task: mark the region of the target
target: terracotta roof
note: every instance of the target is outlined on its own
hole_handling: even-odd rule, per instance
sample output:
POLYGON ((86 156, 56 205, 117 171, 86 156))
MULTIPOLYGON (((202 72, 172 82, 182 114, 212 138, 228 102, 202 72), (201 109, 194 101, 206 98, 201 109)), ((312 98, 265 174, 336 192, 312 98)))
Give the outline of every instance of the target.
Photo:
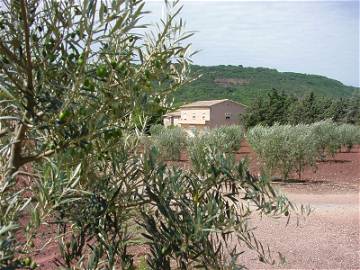
POLYGON ((171 112, 167 113, 164 115, 165 117, 170 116, 181 116, 181 111, 179 110, 178 110, 171 112))

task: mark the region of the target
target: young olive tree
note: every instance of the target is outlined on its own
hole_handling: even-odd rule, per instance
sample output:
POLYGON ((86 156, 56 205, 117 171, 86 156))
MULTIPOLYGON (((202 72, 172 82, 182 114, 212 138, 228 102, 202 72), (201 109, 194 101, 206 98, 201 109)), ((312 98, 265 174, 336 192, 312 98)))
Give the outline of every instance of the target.
POLYGON ((316 167, 317 151, 316 145, 315 141, 313 137, 311 125, 298 124, 300 125, 293 126, 289 129, 290 135, 290 139, 289 158, 293 163, 294 169, 297 173, 300 180, 301 179, 301 175, 306 167, 316 167))
MULTIPOLYGON (((287 143, 286 138, 287 139, 281 131, 282 127, 276 123, 274 126, 270 127, 259 125, 254 127, 249 130, 246 137, 251 147, 261 160, 263 164, 263 168, 266 173, 271 176, 280 169, 280 162, 284 159, 283 164, 285 164, 288 160, 284 158, 288 150, 286 143, 287 143)), ((287 169, 283 169, 284 171, 287 169)))
POLYGON ((337 125, 333 121, 329 120, 323 120, 325 121, 320 121, 312 124, 311 127, 314 141, 316 145, 318 153, 318 157, 323 161, 327 155, 333 156, 340 150, 341 146, 340 138, 338 132, 337 125))
POLYGON ((97 237, 98 249, 92 247, 92 252, 102 256, 112 246, 112 253, 107 255, 107 265, 113 265, 115 261, 113 257, 123 253, 122 267, 128 263, 126 257, 127 222, 123 222, 131 211, 119 212, 128 207, 119 207, 119 198, 128 199, 123 205, 136 204, 135 196, 139 180, 131 183, 131 174, 127 175, 127 188, 117 177, 133 158, 130 154, 135 148, 134 131, 146 123, 157 111, 167 108, 166 95, 186 81, 189 51, 189 46, 185 39, 191 34, 182 32, 182 22, 175 19, 178 8, 172 10, 155 30, 143 33, 139 30, 145 27, 140 20, 145 13, 143 1, 27 1, 3 1, 0 5, 0 24, 1 150, 1 242, 1 247, 5 249, 1 254, 1 266, 21 263, 18 254, 24 250, 24 244, 14 238, 16 230, 28 232, 24 253, 32 253, 28 246, 40 223, 57 221, 63 233, 72 237, 59 237, 64 259, 62 263, 68 267, 75 262, 80 263, 87 240, 99 235, 100 225, 89 223, 88 214, 95 215, 93 220, 105 224, 102 238, 97 237), (30 214, 22 211, 28 202, 32 205, 34 219, 25 227, 19 227, 19 218, 30 214), (27 187, 21 190, 18 184, 20 178, 27 180, 27 187), (79 204, 77 210, 71 207, 75 200, 79 204), (108 243, 107 237, 115 240, 119 242, 108 243), (31 198, 25 199, 26 192, 32 194, 31 198))
POLYGON ((308 166, 316 166, 317 149, 311 126, 307 125, 299 125, 295 126, 287 125, 277 125, 277 124, 270 127, 256 126, 248 131, 247 138, 251 146, 263 163, 263 167, 269 176, 273 176, 276 172, 280 172, 284 180, 287 180, 290 174, 296 171, 300 179, 302 171, 308 166))
POLYGON ((165 128, 164 126, 161 130, 156 124, 154 128, 150 128, 150 131, 152 131, 151 140, 152 144, 159 150, 160 156, 163 160, 180 160, 181 151, 185 150, 186 146, 187 136, 185 131, 179 127, 171 127, 165 128))
POLYGON ((227 126, 216 128, 206 132, 202 133, 195 134, 195 137, 188 138, 187 144, 187 148, 188 154, 190 158, 192 166, 198 171, 207 170, 209 161, 207 159, 209 153, 213 153, 216 154, 220 153, 225 155, 229 158, 235 158, 234 151, 237 151, 240 147, 241 142, 244 136, 243 130, 241 126, 237 126, 227 126))
POLYGON ((355 125, 347 124, 342 124, 337 127, 337 134, 338 134, 341 145, 346 147, 348 152, 350 152, 353 146, 357 144, 360 144, 360 127, 355 125))
POLYGON ((187 39, 192 34, 183 31, 183 22, 177 19, 180 9, 177 2, 168 3, 168 13, 154 30, 140 23, 145 13, 143 0, 109 1, 104 0, 66 1, 44 0, 1 0, 0 5, 0 138, 0 269, 36 268, 36 254, 47 248, 48 243, 58 243, 57 265, 67 269, 133 269, 135 262, 129 247, 140 244, 150 247, 148 263, 152 269, 168 269, 175 265, 183 269, 194 267, 213 268, 231 268, 238 264, 238 248, 234 247, 227 253, 232 243, 230 235, 257 252, 263 262, 270 258, 245 224, 253 210, 249 202, 255 205, 258 212, 272 216, 287 215, 294 206, 285 198, 274 191, 268 181, 252 177, 241 163, 235 164, 217 153, 208 153, 206 173, 170 168, 159 160, 156 148, 152 147, 139 151, 139 132, 161 112, 169 107, 166 98, 172 91, 187 81, 190 53, 187 39), (45 246, 38 242, 40 234, 46 235, 45 246), (44 228, 49 230, 48 234, 42 233, 44 228))

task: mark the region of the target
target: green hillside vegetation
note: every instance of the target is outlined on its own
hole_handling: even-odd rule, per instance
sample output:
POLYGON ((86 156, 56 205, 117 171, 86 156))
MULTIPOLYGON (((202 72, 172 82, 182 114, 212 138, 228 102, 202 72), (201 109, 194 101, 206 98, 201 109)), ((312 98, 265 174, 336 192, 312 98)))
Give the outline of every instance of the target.
POLYGON ((195 65, 191 68, 193 77, 201 75, 201 77, 183 86, 173 95, 176 105, 192 101, 215 99, 223 99, 225 98, 240 102, 246 105, 251 104, 253 100, 261 96, 265 96, 270 90, 274 88, 287 94, 301 97, 308 93, 312 92, 318 96, 333 97, 350 97, 359 92, 359 88, 347 86, 338 81, 322 76, 288 72, 280 72, 274 69, 264 68, 257 68, 237 66, 227 66, 223 65, 217 66, 199 66, 195 65))

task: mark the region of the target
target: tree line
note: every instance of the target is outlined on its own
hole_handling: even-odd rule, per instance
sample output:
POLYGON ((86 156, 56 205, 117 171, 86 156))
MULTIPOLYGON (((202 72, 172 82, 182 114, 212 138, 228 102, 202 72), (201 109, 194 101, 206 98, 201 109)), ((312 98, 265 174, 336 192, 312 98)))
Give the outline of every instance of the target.
POLYGON ((248 108, 246 114, 242 116, 242 123, 248 128, 260 124, 270 126, 274 125, 275 123, 284 124, 290 124, 294 125, 301 124, 308 124, 327 119, 331 119, 335 122, 339 123, 360 124, 360 95, 355 95, 350 98, 342 98, 336 99, 314 95, 313 91, 301 98, 291 95, 286 94, 275 89, 272 89, 265 97, 261 97, 255 100, 248 108))

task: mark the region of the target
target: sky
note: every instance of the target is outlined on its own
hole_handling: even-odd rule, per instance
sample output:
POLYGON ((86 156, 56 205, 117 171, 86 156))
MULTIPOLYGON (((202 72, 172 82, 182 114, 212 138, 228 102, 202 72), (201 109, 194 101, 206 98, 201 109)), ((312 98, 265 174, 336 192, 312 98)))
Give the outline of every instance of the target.
MULTIPOLYGON (((338 80, 347 85, 360 86, 359 73, 359 1, 233 1, 209 1, 183 1, 183 9, 180 16, 185 20, 187 30, 196 32, 191 41, 194 50, 202 50, 192 58, 195 65, 237 65, 274 68, 280 71, 287 71, 322 75, 338 80)), ((163 2, 159 1, 147 1, 144 8, 152 13, 147 19, 153 22, 160 18, 163 2)))

